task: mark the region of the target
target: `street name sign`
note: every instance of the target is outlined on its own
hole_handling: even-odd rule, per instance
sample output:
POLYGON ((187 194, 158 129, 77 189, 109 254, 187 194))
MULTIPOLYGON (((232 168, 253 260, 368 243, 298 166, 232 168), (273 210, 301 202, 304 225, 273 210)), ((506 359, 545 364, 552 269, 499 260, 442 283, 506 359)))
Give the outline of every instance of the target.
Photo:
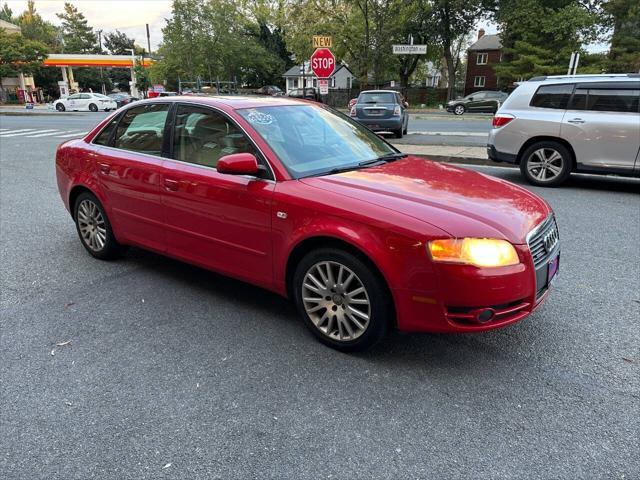
POLYGON ((333 53, 327 48, 318 48, 313 53, 310 60, 312 70, 316 77, 321 78, 330 78, 334 70, 336 62, 333 53))
POLYGON ((328 36, 314 35, 313 38, 313 47, 314 49, 319 48, 331 48, 332 46, 332 37, 328 36))
POLYGON ((413 45, 393 44, 393 54, 427 54, 427 45, 413 45))

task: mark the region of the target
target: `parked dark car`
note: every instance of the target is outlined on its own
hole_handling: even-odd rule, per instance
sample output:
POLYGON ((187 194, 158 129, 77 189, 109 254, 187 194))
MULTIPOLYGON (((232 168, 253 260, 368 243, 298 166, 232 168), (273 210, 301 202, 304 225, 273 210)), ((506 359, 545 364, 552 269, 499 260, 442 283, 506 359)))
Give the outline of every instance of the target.
POLYGON ((282 96, 285 93, 278 87, 274 85, 268 85, 260 88, 254 91, 253 93, 257 95, 282 96))
POLYGON ((403 99, 400 93, 392 90, 371 90, 361 92, 356 102, 350 109, 349 115, 356 120, 374 131, 389 131, 395 134, 396 138, 402 138, 403 135, 407 133, 409 116, 407 110, 407 104, 403 99))
POLYGON ((117 105, 117 109, 132 102, 138 99, 126 93, 114 93, 109 95, 108 96, 108 97, 115 101, 117 105))
POLYGON ((306 89, 301 88, 289 90, 287 96, 291 97, 296 98, 311 100, 318 102, 321 102, 321 97, 317 89, 312 87, 310 88, 304 88, 306 89))
POLYGON ((467 112, 486 113, 495 113, 504 101, 508 97, 508 93, 497 91, 479 91, 468 95, 465 97, 449 101, 446 106, 446 110, 457 115, 461 115, 467 112))

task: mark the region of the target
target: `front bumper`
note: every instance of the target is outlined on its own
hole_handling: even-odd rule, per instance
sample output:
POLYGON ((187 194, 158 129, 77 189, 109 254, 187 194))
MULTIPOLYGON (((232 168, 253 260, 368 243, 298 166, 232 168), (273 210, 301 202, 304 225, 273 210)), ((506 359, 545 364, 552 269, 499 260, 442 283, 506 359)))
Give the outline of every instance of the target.
MULTIPOLYGON (((544 273, 545 283, 548 269, 546 264, 536 270, 528 245, 515 245, 521 263, 512 266, 488 269, 465 265, 445 264, 437 264, 437 284, 441 287, 436 291, 425 291, 398 289, 393 291, 397 309, 398 329, 406 331, 413 331, 447 333, 477 332, 499 328, 515 323, 527 317, 545 301, 552 287, 550 284, 540 285, 542 277, 541 268, 545 268, 544 273), (492 315, 489 320, 480 321, 477 315, 490 310, 492 315)), ((560 255, 558 247, 553 256, 560 255)))
POLYGON ((402 128, 402 117, 382 118, 366 118, 352 117, 353 119, 366 126, 371 130, 376 131, 393 131, 402 128))

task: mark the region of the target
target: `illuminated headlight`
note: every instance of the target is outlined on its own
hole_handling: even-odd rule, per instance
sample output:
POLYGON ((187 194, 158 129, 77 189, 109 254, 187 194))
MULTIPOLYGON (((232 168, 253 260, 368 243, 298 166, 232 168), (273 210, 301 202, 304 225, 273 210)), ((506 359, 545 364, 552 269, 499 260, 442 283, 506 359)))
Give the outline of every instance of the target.
POLYGON ((466 238, 462 239, 449 239, 433 240, 428 243, 428 248, 433 260, 437 262, 455 263, 473 265, 479 267, 496 267, 514 265, 519 264, 519 260, 516 250, 510 243, 504 240, 480 238, 466 238))

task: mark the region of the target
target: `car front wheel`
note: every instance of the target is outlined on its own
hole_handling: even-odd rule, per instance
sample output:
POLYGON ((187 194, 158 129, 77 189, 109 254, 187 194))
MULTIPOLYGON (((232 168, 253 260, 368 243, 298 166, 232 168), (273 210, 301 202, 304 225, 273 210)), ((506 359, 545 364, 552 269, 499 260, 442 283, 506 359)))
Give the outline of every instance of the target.
POLYGON ((306 325, 321 342, 335 349, 347 352, 363 350, 377 343, 385 335, 392 316, 391 299, 380 276, 369 266, 357 257, 343 250, 326 248, 314 251, 306 255, 299 264, 294 275, 292 288, 295 304, 306 325))
POLYGON ((115 258, 122 252, 123 248, 115 239, 109 220, 101 203, 92 193, 84 192, 78 196, 75 202, 74 211, 74 217, 79 237, 84 248, 94 257, 105 260, 115 258))
POLYGON ((534 185, 552 187, 562 184, 569 176, 571 172, 572 160, 569 150, 563 145, 557 142, 550 141, 536 142, 524 151, 521 158, 520 165, 521 173, 528 182, 534 185))
POLYGON ((460 115, 464 114, 466 109, 465 108, 463 105, 456 105, 454 108, 454 114, 456 115, 460 115))

